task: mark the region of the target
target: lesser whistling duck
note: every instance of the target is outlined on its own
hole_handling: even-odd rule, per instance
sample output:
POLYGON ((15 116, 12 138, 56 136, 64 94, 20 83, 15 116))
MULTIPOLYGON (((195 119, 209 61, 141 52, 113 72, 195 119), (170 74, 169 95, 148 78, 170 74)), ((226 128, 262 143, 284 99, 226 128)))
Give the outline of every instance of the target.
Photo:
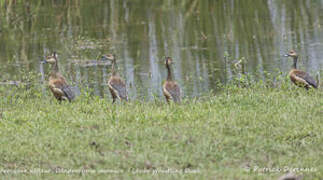
POLYGON ((75 95, 73 91, 71 86, 67 84, 67 82, 63 76, 59 73, 58 63, 57 54, 55 51, 51 56, 47 56, 43 63, 47 63, 51 64, 52 68, 49 78, 48 84, 50 89, 57 100, 61 102, 63 100, 67 100, 71 102, 75 97, 75 95))
POLYGON ((108 85, 111 95, 113 99, 113 103, 118 99, 128 101, 128 99, 126 87, 124 80, 120 77, 117 71, 116 57, 112 54, 107 54, 109 55, 105 55, 106 58, 112 61, 112 74, 108 81, 108 85))
POLYGON ((294 50, 290 50, 288 54, 285 55, 285 57, 292 57, 293 59, 293 63, 291 71, 289 72, 289 76, 292 82, 296 85, 300 87, 304 87, 307 89, 309 89, 311 87, 317 88, 318 87, 318 83, 315 81, 313 77, 312 77, 307 73, 303 71, 297 69, 297 65, 298 55, 294 50))
POLYGON ((181 101, 181 99, 180 94, 181 96, 180 88, 177 83, 173 80, 171 69, 172 60, 170 57, 166 57, 165 59, 165 63, 167 70, 168 74, 167 75, 167 80, 164 82, 163 87, 163 93, 168 103, 172 100, 177 103, 181 101))

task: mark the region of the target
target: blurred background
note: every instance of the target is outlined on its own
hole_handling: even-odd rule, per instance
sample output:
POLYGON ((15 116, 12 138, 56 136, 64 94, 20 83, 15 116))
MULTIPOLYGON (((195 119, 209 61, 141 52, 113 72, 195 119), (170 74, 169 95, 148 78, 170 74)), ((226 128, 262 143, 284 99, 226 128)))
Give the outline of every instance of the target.
POLYGON ((144 97, 149 99, 162 95, 161 85, 166 76, 166 71, 162 57, 171 56, 174 61, 173 69, 175 78, 182 88, 184 95, 190 97, 195 97, 212 90, 217 91, 217 82, 225 83, 241 71, 252 74, 259 80, 266 80, 266 72, 274 73, 279 71, 288 72, 293 62, 281 56, 291 49, 295 49, 300 55, 299 68, 305 70, 314 75, 323 68, 323 0, 186 0, 177 1, 169 0, 158 1, 146 0, 19 0, 2 0, 0 4, 0 81, 22 81, 29 72, 39 74, 39 85, 46 87, 44 79, 50 68, 39 63, 43 56, 47 55, 56 50, 58 54, 60 70, 70 83, 91 88, 93 94, 104 97, 109 95, 106 83, 110 72, 111 66, 99 66, 84 64, 84 62, 100 59, 102 54, 116 53, 120 74, 126 81, 130 98, 144 97), (244 64, 239 70, 233 64, 240 61, 244 64))

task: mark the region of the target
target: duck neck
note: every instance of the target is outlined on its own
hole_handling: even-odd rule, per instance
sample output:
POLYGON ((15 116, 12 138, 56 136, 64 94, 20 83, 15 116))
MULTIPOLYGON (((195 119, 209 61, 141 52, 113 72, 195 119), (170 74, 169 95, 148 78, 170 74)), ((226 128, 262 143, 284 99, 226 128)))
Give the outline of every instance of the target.
POLYGON ((297 69, 297 63, 298 57, 296 56, 297 57, 293 57, 293 63, 292 67, 293 69, 297 69))
POLYGON ((117 75, 117 66, 115 58, 112 63, 112 74, 113 76, 117 75))
POLYGON ((52 65, 52 70, 51 74, 54 75, 59 71, 58 64, 56 61, 55 64, 52 65))
POLYGON ((171 69, 169 64, 167 62, 166 66, 168 74, 167 75, 167 79, 168 81, 172 81, 173 80, 172 75, 171 69))

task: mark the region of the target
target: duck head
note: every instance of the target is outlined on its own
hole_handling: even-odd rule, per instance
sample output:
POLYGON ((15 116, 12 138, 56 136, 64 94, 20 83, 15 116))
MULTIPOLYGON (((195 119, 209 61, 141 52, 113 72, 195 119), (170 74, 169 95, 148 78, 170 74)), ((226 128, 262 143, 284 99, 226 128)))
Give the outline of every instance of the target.
POLYGON ((166 57, 165 60, 165 64, 166 66, 170 66, 173 62, 172 58, 170 57, 166 57))
POLYGON ((55 52, 53 52, 52 55, 46 57, 45 60, 42 61, 42 63, 46 63, 53 64, 57 63, 57 53, 55 52))
POLYGON ((107 59, 113 62, 117 61, 116 60, 115 55, 113 54, 106 54, 108 55, 103 55, 102 58, 102 60, 107 59))
POLYGON ((286 55, 283 56, 287 57, 291 57, 296 58, 298 57, 298 55, 294 50, 290 50, 286 55))

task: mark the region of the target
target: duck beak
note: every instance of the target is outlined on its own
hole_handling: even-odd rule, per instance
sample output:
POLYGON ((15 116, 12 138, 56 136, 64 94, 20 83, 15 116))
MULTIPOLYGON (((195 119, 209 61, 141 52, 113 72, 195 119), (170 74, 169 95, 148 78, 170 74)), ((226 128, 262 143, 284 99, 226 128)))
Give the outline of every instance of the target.
POLYGON ((42 60, 41 63, 46 64, 48 62, 46 60, 42 60))
POLYGON ((285 54, 284 57, 289 57, 290 55, 289 54, 285 54))

